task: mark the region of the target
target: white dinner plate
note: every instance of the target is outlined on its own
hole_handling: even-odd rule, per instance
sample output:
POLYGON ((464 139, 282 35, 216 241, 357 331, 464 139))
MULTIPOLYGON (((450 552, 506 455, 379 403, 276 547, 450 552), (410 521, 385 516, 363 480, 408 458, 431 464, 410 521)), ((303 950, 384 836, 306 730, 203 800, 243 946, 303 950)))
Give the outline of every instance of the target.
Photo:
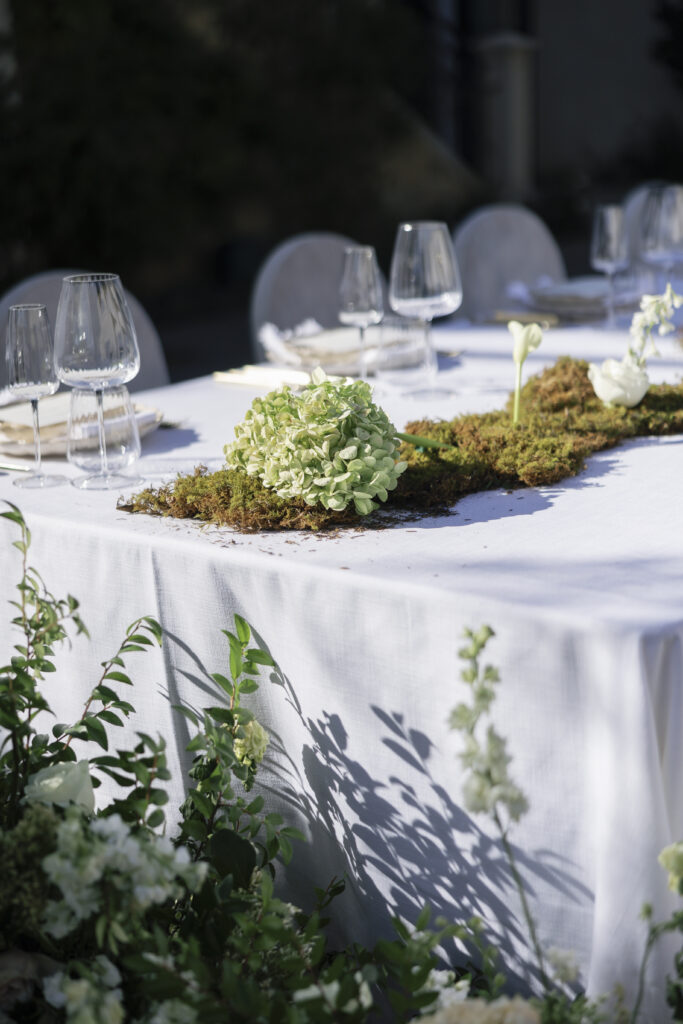
MULTIPOLYGON (((599 318, 605 316, 609 289, 609 284, 606 277, 595 275, 586 275, 559 282, 531 287, 530 294, 533 305, 540 311, 555 313, 564 318, 599 318)), ((637 304, 638 295, 617 291, 615 295, 615 308, 631 308, 637 304)))

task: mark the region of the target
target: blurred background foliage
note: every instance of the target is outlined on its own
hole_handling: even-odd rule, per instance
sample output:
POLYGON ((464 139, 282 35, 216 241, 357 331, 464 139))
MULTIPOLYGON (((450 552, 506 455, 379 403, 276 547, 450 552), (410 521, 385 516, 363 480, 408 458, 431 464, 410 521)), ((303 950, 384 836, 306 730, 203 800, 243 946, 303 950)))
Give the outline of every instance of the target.
POLYGON ((273 242, 293 232, 321 227, 383 242, 394 229, 393 211, 385 209, 377 163, 408 127, 400 106, 421 88, 421 68, 427 54, 422 23, 401 0, 286 0, 192 0, 95 0, 10 0, 12 31, 2 39, 3 80, 0 107, 2 150, 0 281, 3 285, 45 266, 113 266, 135 286, 149 292, 204 273, 207 260, 217 260, 227 274, 235 244, 252 242, 254 260, 273 242))
MULTIPOLYGON (((623 194, 632 184, 655 176, 683 180, 682 134, 663 113, 660 124, 635 122, 628 144, 609 158, 593 156, 582 122, 593 104, 594 84, 617 36, 603 39, 603 30, 622 0, 576 1, 583 14, 550 8, 539 0, 104 0, 0 0, 0 291, 35 271, 63 267, 116 271, 147 306, 160 329, 174 378, 245 360, 248 355, 247 310, 252 279, 268 252, 288 235, 310 230, 334 230, 375 246, 386 272, 398 220, 428 217, 455 223, 476 205, 501 198, 477 156, 490 130, 481 112, 490 82, 479 66, 481 37, 491 32, 528 38, 536 49, 537 180, 534 193, 522 198, 546 218, 563 246, 572 273, 586 271, 586 235, 594 202, 623 194), (556 163, 542 158, 550 133, 558 145, 563 139, 553 128, 569 114, 577 141, 556 163), (590 37, 599 44, 592 64, 573 51, 567 61, 571 82, 551 73, 570 47, 581 48, 590 37), (556 97, 584 81, 584 105, 556 108, 556 97)), ((658 27, 653 57, 683 89, 683 0, 639 0, 641 21, 631 20, 632 47, 651 45, 639 36, 642 25, 658 27)), ((622 51, 611 59, 625 77, 632 73, 622 51)))

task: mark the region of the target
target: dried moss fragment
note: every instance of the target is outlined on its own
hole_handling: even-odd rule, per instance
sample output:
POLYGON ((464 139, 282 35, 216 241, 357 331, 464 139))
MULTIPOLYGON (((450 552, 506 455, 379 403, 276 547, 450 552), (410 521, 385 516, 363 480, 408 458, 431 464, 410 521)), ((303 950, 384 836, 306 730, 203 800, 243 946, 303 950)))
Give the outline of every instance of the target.
MULTIPOLYGON (((467 494, 490 489, 551 485, 580 472, 588 456, 630 437, 683 433, 683 385, 653 385, 637 408, 605 407, 596 397, 587 375, 588 363, 564 357, 543 372, 529 379, 521 392, 521 422, 515 427, 511 421, 512 395, 503 411, 460 416, 450 421, 418 421, 407 424, 406 432, 448 443, 449 448, 422 448, 403 442, 399 456, 409 464, 383 509, 431 513, 446 510, 467 494)), ((202 467, 157 490, 145 490, 120 507, 128 511, 197 519, 250 532, 285 529, 318 531, 346 527, 376 528, 387 525, 387 516, 380 513, 361 517, 353 511, 334 512, 296 500, 283 500, 241 470, 224 470, 210 474, 202 467)))

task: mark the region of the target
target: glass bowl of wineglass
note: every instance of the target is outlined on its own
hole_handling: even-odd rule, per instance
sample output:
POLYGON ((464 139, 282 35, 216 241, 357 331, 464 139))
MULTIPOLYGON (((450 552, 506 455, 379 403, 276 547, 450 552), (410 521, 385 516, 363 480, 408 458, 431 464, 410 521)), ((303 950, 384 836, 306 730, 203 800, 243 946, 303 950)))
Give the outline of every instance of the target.
POLYGON ((99 461, 97 471, 73 481, 76 486, 93 489, 122 487, 130 483, 130 479, 116 472, 108 465, 103 403, 103 389, 121 386, 129 382, 139 371, 140 357, 135 330, 119 276, 108 273, 75 274, 64 278, 60 295, 55 326, 55 365, 59 380, 71 387, 93 391, 97 407, 99 461))
POLYGON ((34 471, 26 476, 12 481, 15 485, 27 488, 44 488, 66 483, 66 478, 62 475, 44 473, 42 469, 38 403, 41 397, 53 394, 58 390, 59 384, 54 365, 53 347, 47 310, 43 303, 13 305, 9 308, 6 347, 6 359, 8 375, 8 391, 16 398, 30 401, 31 406, 34 444, 34 471))
POLYGON ((359 375, 363 378, 367 378, 367 355, 365 347, 365 332, 368 327, 381 322, 383 314, 383 296, 382 281, 374 248, 370 246, 352 246, 345 249, 343 269, 339 292, 340 307, 338 315, 341 323, 359 328, 359 375))
POLYGON ((608 283, 605 326, 612 328, 616 326, 615 313, 615 276, 618 271, 625 269, 628 265, 628 242, 624 224, 623 208, 615 204, 605 204, 597 207, 594 214, 590 253, 591 267, 606 275, 608 283))
POLYGON ((393 310, 401 316, 423 319, 425 323, 425 362, 426 384, 410 393, 424 397, 441 397, 450 389, 438 386, 438 360, 431 339, 431 323, 434 317, 450 315, 458 309, 462 301, 462 288, 459 271, 448 226, 444 222, 417 221, 401 223, 398 228, 392 258, 389 293, 389 301, 393 310))
POLYGON ((663 291, 671 276, 675 265, 683 259, 683 185, 662 185, 653 187, 647 195, 643 208, 641 220, 640 253, 643 260, 654 269, 658 277, 657 289, 663 291))

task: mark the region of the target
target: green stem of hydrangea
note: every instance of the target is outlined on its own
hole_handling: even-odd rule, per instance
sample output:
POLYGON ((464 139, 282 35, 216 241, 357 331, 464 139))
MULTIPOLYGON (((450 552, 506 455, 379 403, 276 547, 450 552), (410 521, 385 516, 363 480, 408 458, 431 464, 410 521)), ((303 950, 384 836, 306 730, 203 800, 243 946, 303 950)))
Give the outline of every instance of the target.
POLYGON ((519 420, 521 383, 522 362, 516 364, 516 376, 513 411, 513 425, 517 424, 519 420))

